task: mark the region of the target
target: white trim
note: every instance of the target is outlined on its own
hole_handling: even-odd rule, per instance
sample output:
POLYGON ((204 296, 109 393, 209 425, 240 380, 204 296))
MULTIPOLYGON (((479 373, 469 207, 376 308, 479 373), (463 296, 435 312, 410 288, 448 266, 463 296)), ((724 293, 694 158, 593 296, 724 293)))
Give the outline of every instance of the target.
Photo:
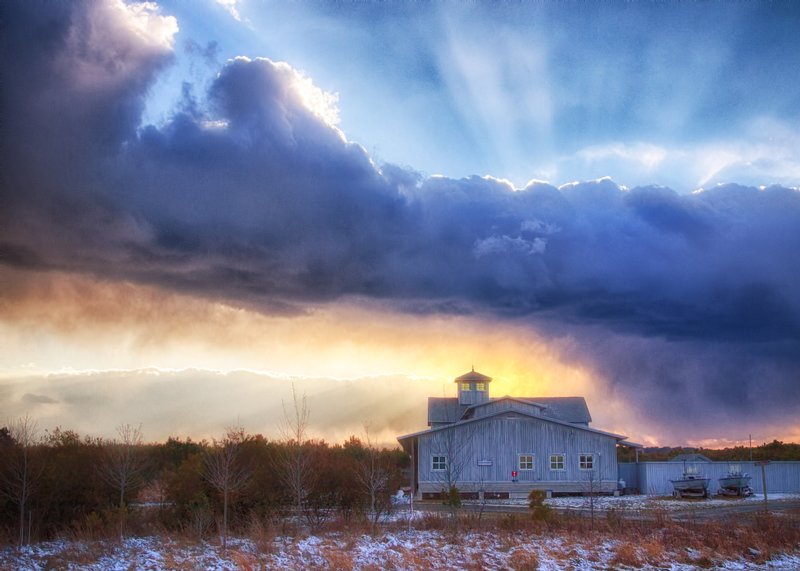
POLYGON ((580 471, 591 471, 595 470, 595 459, 596 453, 580 453, 578 456, 578 467, 580 471), (591 467, 581 467, 582 462, 581 459, 583 457, 587 457, 591 457, 591 467))
POLYGON ((559 472, 566 472, 566 453, 551 453, 549 455, 548 462, 549 470, 559 472), (553 468, 553 457, 558 456, 561 458, 561 462, 562 468, 553 468))
POLYGON ((447 470, 447 456, 444 454, 431 454, 431 463, 430 461, 431 472, 443 472, 447 470), (443 467, 437 468, 434 466, 437 464, 443 464, 443 467), (438 462, 434 460, 439 458, 443 459, 438 462))
POLYGON ((531 452, 523 452, 518 454, 517 470, 522 471, 530 472, 535 471, 535 461, 536 455, 531 452), (521 459, 523 456, 530 457, 530 461, 531 467, 529 468, 523 468, 521 459))

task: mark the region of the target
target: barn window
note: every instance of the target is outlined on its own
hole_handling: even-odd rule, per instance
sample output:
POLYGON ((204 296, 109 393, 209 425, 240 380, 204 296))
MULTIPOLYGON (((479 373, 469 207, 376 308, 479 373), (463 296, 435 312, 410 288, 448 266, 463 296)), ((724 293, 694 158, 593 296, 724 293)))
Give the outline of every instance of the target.
POLYGON ((467 391, 471 390, 471 385, 469 382, 465 382, 461 384, 461 387, 463 391, 467 391))
POLYGON ((550 454, 550 470, 561 471, 565 470, 565 454, 550 454))
POLYGON ((579 457, 579 470, 593 470, 594 468, 593 464, 594 460, 593 454, 581 454, 579 457))
POLYGON ((534 470, 534 454, 519 454, 518 459, 519 457, 519 470, 534 470))
POLYGON ((447 466, 446 457, 443 455, 432 455, 432 461, 431 466, 433 471, 442 471, 446 470, 447 466))
POLYGON ((479 382, 481 383, 476 383, 475 390, 478 391, 485 391, 485 383, 479 382))

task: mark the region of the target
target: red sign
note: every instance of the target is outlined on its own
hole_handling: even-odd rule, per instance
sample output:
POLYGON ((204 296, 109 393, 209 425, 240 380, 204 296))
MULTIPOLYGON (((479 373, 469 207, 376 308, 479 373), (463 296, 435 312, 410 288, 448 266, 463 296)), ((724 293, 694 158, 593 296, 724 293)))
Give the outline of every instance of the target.
POLYGON ((516 478, 518 476, 518 472, 516 471, 512 471, 511 476, 512 474, 512 478, 516 478))

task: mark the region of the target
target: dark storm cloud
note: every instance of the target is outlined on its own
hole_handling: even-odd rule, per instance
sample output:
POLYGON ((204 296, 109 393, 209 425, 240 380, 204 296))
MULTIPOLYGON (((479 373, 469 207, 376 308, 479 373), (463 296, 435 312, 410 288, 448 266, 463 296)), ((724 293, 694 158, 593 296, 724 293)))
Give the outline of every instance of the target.
POLYGON ((740 407, 743 393, 766 414, 773 407, 796 407, 800 318, 800 191, 778 187, 759 189, 729 185, 683 196, 661 186, 624 190, 608 179, 556 187, 537 182, 519 192, 492 178, 428 178, 394 165, 376 167, 362 147, 352 143, 306 104, 307 80, 287 64, 240 58, 225 63, 203 100, 182 106, 165 126, 139 126, 146 91, 171 57, 171 50, 126 28, 123 15, 101 3, 18 3, 6 5, 6 29, 2 42, 4 179, 0 250, 4 264, 75 271, 153 284, 272 311, 301 311, 305 305, 352 296, 375 297, 410 312, 492 312, 500 317, 529 319, 539 327, 575 326, 582 343, 579 358, 590 361, 616 387, 659 399, 690 390, 723 411, 740 407), (659 352, 623 359, 603 341, 605 331, 659 352), (727 379, 746 389, 732 396, 727 379))

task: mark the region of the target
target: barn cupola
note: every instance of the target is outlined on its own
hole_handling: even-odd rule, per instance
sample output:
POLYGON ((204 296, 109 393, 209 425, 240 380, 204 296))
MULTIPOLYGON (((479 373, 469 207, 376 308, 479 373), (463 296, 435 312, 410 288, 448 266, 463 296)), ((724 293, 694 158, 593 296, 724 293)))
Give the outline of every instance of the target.
POLYGON ((492 380, 492 378, 475 371, 473 366, 471 371, 456 378, 455 381, 458 387, 458 399, 460 405, 472 405, 484 403, 489 401, 489 385, 492 380))

